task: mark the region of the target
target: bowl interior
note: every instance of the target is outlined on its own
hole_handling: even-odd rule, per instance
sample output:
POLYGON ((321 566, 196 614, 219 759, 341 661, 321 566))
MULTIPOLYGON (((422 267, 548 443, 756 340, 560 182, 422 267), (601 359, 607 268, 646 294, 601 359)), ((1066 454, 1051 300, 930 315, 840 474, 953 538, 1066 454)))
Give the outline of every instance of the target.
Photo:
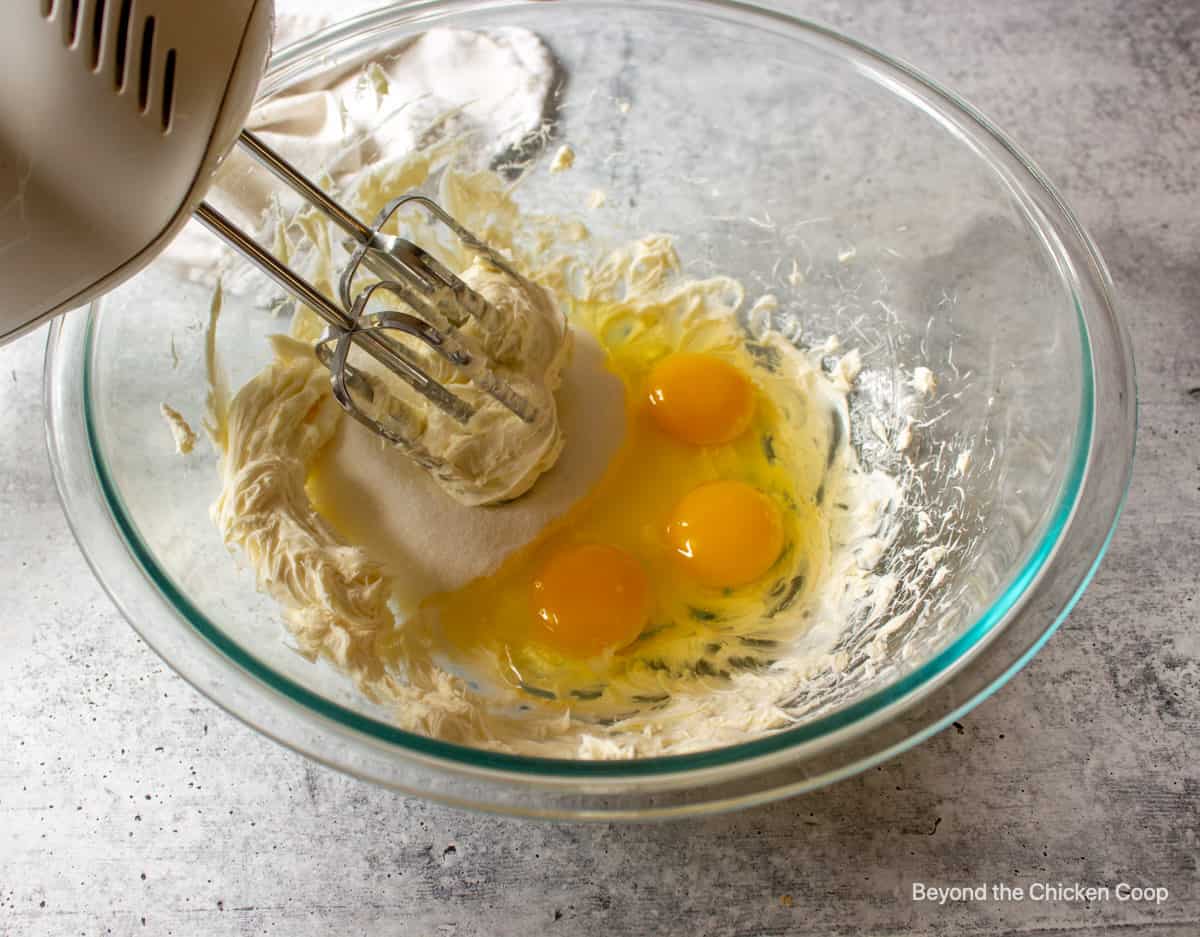
MULTIPOLYGON (((798 728, 809 740, 867 717, 905 693, 933 685, 982 648, 1049 556, 1074 503, 1089 442, 1091 377, 1087 341, 1064 255, 1036 205, 1014 180, 999 148, 943 99, 917 94, 864 53, 813 28, 722 7, 665 3, 504 4, 405 14, 313 43, 279 63, 264 87, 273 95, 433 26, 474 29, 529 27, 550 47, 562 71, 547 117, 553 133, 516 190, 522 207, 585 220, 597 249, 656 231, 671 234, 688 273, 725 273, 744 283, 749 301, 769 292, 780 301, 771 324, 797 343, 816 346, 832 334, 863 353, 864 371, 852 400, 852 438, 864 464, 907 473, 913 500, 886 561, 903 581, 919 575, 921 557, 931 545, 944 546, 946 574, 906 621, 848 628, 838 645, 850 663, 835 679, 816 681, 790 701, 798 728), (921 365, 937 377, 937 391, 918 416, 911 449, 902 456, 892 444, 905 423, 904 386, 921 365), (571 172, 551 175, 545 166, 561 141, 577 152, 571 172), (600 209, 583 207, 594 189, 607 194, 600 209)), ((88 436, 112 511, 145 571, 188 621, 261 679, 311 709, 402 748, 414 744, 336 671, 300 658, 287 645, 276 605, 257 591, 250 572, 225 550, 207 513, 219 490, 215 454, 203 441, 188 459, 176 456, 158 408, 166 401, 198 425, 205 410, 205 336, 212 288, 158 262, 92 307, 84 374, 88 436)), ((216 333, 217 351, 234 389, 268 362, 267 336, 285 324, 251 295, 228 292, 216 333)), ((476 753, 446 745, 438 754, 471 760, 476 753)))

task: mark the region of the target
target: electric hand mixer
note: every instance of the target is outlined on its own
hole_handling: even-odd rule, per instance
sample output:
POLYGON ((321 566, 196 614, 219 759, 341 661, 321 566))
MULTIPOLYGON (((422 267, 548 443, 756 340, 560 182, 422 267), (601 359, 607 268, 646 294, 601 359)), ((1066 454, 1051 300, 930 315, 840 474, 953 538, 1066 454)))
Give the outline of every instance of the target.
POLYGON ((504 261, 428 198, 413 194, 394 199, 369 226, 353 216, 253 134, 243 130, 268 54, 273 22, 272 0, 5 0, 0 6, 0 53, 7 66, 0 87, 0 343, 114 288, 150 263, 193 216, 327 322, 327 332, 314 351, 330 370, 334 397, 354 417, 435 472, 448 470, 408 432, 395 407, 370 406, 381 390, 370 370, 349 364, 352 349, 366 354, 461 424, 468 423, 476 408, 428 375, 404 337, 423 343, 524 422, 536 418, 533 406, 495 373, 482 347, 458 329, 473 317, 486 329, 500 325, 497 310, 421 247, 381 230, 402 205, 421 206, 473 253, 515 277, 504 261), (333 300, 273 256, 204 199, 217 167, 235 144, 242 147, 263 166, 328 216, 356 245, 333 300), (379 292, 395 298, 400 309, 368 313, 366 304, 379 292), (356 290, 361 266, 380 279, 356 290))

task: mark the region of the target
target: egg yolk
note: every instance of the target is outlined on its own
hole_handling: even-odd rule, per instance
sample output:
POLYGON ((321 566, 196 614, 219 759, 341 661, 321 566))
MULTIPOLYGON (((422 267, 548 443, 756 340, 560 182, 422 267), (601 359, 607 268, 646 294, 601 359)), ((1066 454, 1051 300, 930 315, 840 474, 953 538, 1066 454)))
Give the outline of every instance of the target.
POLYGON ((755 404, 753 384, 742 372, 722 359, 707 354, 679 353, 670 355, 656 364, 649 375, 648 392, 651 415, 661 430, 675 438, 694 445, 718 445, 731 442, 747 429, 754 415, 755 404))
POLYGON ((583 544, 565 548, 553 554, 540 570, 533 582, 533 602, 541 639, 547 645, 573 657, 592 657, 610 648, 617 649, 633 641, 645 626, 650 610, 650 591, 647 577, 640 563, 630 554, 616 547, 602 544, 583 544))
POLYGON ((667 541, 689 575, 703 584, 715 587, 729 587, 743 585, 759 578, 772 566, 783 548, 784 532, 780 511, 775 502, 753 486, 737 481, 717 481, 701 485, 684 496, 675 507, 667 528, 667 541))

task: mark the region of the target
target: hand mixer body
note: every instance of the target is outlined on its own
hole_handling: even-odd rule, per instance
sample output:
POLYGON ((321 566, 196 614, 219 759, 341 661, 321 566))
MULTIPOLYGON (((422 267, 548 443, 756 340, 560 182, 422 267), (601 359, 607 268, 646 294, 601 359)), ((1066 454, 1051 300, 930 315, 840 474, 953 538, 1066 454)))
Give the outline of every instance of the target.
POLYGON ((6 65, 0 88, 0 344, 114 287, 146 266, 171 240, 203 198, 215 170, 234 143, 250 109, 269 53, 273 14, 272 0, 5 0, 0 5, 0 53, 6 65))
POLYGON ((538 410, 497 373, 484 347, 457 329, 472 317, 495 329, 504 325, 495 309, 429 253, 402 238, 386 236, 382 230, 401 205, 420 205, 474 254, 512 277, 518 277, 505 261, 426 197, 410 194, 394 199, 370 226, 359 221, 244 126, 268 55, 273 13, 271 0, 0 0, 0 52, 9 68, 0 88, 0 343, 117 286, 149 264, 192 216, 330 325, 315 354, 330 370, 334 396, 350 414, 444 480, 469 487, 474 481, 412 434, 411 402, 402 402, 374 376, 349 361, 352 348, 374 359, 412 391, 466 427, 477 408, 431 377, 412 344, 424 346, 526 424, 537 423, 538 410), (219 164, 235 143, 338 225, 356 245, 340 284, 339 301, 332 300, 203 199, 219 164), (375 294, 389 294, 393 311, 367 309, 375 294), (360 269, 382 279, 364 289, 357 275, 360 269))

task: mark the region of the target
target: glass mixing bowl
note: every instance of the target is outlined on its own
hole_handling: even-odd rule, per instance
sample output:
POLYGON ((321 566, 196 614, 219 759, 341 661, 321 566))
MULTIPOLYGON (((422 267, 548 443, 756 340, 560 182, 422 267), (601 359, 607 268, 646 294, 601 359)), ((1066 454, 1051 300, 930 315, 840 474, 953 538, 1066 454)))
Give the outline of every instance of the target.
MULTIPOLYGON (((816 682, 793 705, 794 727, 702 753, 616 762, 554 760, 491 753, 403 732, 328 666, 309 664, 286 646, 277 610, 222 545, 207 512, 219 489, 214 453, 203 444, 186 460, 174 455, 158 407, 165 400, 195 418, 204 408, 204 349, 209 290, 160 262, 91 307, 53 323, 47 354, 48 435, 57 481, 71 524, 95 572, 133 626, 170 665, 218 704, 267 735, 324 763, 397 789, 458 804, 538 816, 651 817, 735 807, 811 789, 862 770, 934 733, 991 693, 1045 642, 1087 584, 1109 539, 1130 478, 1135 424, 1134 378, 1129 340, 1114 310, 1110 278, 1092 242, 1041 172, 983 116, 909 67, 814 24, 739 4, 674 0, 556 3, 491 0, 403 4, 349 21, 277 54, 261 90, 266 98, 432 27, 527 27, 542 37, 562 67, 553 113, 556 138, 570 141, 578 156, 570 174, 533 171, 518 190, 521 205, 545 212, 576 214, 590 189, 606 189, 608 206, 586 217, 598 241, 670 231, 690 271, 727 273, 781 301, 773 323, 801 344, 836 332, 862 349, 866 369, 852 400, 853 442, 867 465, 893 459, 868 429, 876 420, 895 431, 900 383, 920 364, 938 375, 938 395, 917 443, 926 455, 919 476, 935 516, 953 510, 958 547, 928 608, 937 628, 905 626, 886 636, 851 627, 841 645, 850 663, 836 681, 816 682), (859 652, 886 640, 885 662, 859 652), (971 450, 969 469, 953 456, 971 450)), ((265 336, 281 323, 246 299, 227 301, 216 342, 235 388, 268 360, 265 336)), ((903 530, 893 549, 903 550, 913 533, 903 530)))

